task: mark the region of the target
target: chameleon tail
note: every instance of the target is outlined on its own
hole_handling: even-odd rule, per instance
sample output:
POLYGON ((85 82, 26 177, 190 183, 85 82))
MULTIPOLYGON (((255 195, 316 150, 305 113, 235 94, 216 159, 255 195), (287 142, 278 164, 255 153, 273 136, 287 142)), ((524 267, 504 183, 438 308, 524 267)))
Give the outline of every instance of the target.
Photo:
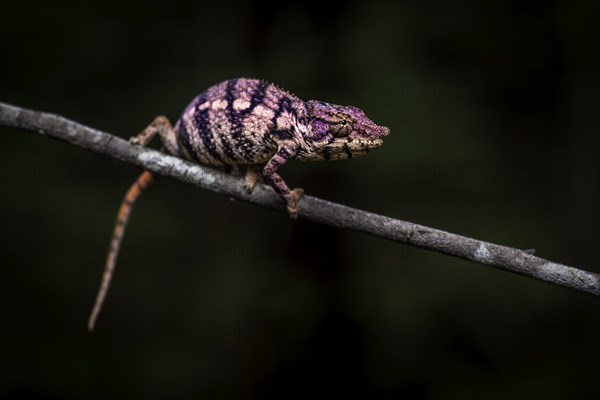
POLYGON ((116 263, 117 258, 121 242, 123 238, 126 226, 135 201, 154 179, 152 173, 148 171, 144 171, 130 187, 125 195, 123 200, 120 206, 113 232, 102 278, 93 309, 89 318, 88 325, 88 329, 90 332, 94 330, 97 318, 100 312, 107 294, 116 263))

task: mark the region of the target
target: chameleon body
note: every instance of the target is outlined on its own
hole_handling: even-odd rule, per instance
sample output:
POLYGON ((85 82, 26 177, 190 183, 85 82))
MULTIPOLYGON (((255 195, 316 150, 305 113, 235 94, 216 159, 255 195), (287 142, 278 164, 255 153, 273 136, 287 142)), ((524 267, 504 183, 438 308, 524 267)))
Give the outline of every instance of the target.
MULTIPOLYGON (((243 165, 248 167, 244 185, 248 192, 252 192, 261 170, 264 181, 270 185, 284 201, 291 218, 297 218, 297 203, 304 190, 300 189, 291 190, 276 171, 289 160, 313 161, 347 159, 362 155, 382 145, 384 136, 389 135, 389 129, 374 123, 357 107, 343 106, 313 100, 304 101, 274 85, 262 80, 240 78, 225 81, 211 87, 194 98, 173 126, 165 116, 159 116, 143 131, 130 142, 145 146, 158 133, 164 150, 172 155, 205 165, 233 167, 243 165)), ((123 233, 134 202, 143 190, 152 180, 152 174, 146 170, 130 188, 121 205, 114 230, 101 285, 88 326, 92 330, 108 289, 123 233)))

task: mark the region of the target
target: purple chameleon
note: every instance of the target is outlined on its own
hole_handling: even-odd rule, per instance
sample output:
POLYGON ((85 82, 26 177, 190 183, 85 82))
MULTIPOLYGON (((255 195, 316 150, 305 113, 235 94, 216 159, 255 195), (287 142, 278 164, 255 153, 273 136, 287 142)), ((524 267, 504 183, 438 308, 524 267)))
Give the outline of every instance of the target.
MULTIPOLYGON (((193 99, 173 127, 167 117, 159 116, 137 136, 131 139, 132 143, 144 146, 158 133, 165 151, 173 155, 202 164, 231 167, 247 165, 244 188, 251 193, 261 172, 263 178, 279 195, 284 201, 291 218, 297 218, 297 203, 304 191, 298 188, 291 190, 276 171, 289 160, 313 161, 347 159, 360 156, 382 145, 384 136, 389 135, 389 129, 375 124, 357 107, 341 106, 313 100, 303 101, 273 84, 261 80, 240 78, 225 81, 211 87, 193 99)), ((107 292, 125 227, 134 202, 153 178, 149 171, 144 171, 128 191, 121 205, 115 226, 101 284, 89 322, 89 329, 93 330, 95 322, 107 292)))

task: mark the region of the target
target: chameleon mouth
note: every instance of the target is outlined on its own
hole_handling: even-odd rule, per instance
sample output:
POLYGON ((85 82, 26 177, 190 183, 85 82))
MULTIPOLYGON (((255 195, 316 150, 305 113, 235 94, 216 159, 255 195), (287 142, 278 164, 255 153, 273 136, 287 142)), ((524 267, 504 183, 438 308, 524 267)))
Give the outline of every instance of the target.
POLYGON ((325 148, 324 154, 326 154, 325 158, 333 160, 345 159, 362 156, 374 149, 378 148, 383 144, 383 140, 378 138, 378 139, 357 138, 351 139, 348 138, 344 139, 340 139, 336 140, 325 148))
POLYGON ((370 138, 359 137, 357 138, 337 138, 332 142, 318 149, 308 152, 301 152, 299 159, 305 161, 328 160, 342 160, 361 156, 366 154, 372 150, 379 147, 383 144, 383 140, 379 138, 374 139, 370 138))
POLYGON ((383 138, 388 135, 390 132, 389 128, 382 126, 375 125, 369 129, 369 134, 367 135, 355 131, 355 132, 345 139, 347 143, 343 146, 349 146, 351 150, 356 150, 360 153, 366 149, 367 151, 381 146, 383 143, 383 138))
POLYGON ((366 139, 358 138, 347 142, 347 145, 353 153, 362 153, 366 150, 370 150, 379 147, 383 144, 383 139, 366 139))

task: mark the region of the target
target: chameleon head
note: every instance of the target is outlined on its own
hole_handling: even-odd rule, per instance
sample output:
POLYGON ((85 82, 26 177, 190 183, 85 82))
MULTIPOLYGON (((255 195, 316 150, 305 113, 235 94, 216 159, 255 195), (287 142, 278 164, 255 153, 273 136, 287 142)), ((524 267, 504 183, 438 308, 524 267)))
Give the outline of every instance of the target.
POLYGON ((384 136, 389 135, 389 128, 377 125, 367 118, 363 111, 355 107, 337 105, 316 101, 306 101, 308 116, 308 131, 304 135, 304 141, 299 150, 297 158, 306 161, 329 160, 346 159, 363 155, 370 151, 382 145, 384 136))

